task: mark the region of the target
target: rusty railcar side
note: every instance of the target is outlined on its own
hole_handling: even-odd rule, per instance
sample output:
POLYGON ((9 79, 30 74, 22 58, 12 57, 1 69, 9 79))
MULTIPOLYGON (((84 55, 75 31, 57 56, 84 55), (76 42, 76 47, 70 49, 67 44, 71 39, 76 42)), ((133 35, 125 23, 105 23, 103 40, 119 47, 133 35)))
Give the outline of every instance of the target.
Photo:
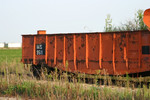
POLYGON ((111 75, 115 75, 119 74, 120 75, 128 73, 137 73, 141 72, 150 71, 150 32, 148 31, 136 31, 114 32, 107 32, 79 33, 57 34, 44 34, 42 30, 42 34, 38 33, 37 35, 22 35, 22 61, 25 65, 30 63, 34 65, 41 64, 43 63, 48 65, 50 67, 56 67, 62 70, 73 72, 80 72, 90 74, 95 74, 100 71, 104 70, 111 75))

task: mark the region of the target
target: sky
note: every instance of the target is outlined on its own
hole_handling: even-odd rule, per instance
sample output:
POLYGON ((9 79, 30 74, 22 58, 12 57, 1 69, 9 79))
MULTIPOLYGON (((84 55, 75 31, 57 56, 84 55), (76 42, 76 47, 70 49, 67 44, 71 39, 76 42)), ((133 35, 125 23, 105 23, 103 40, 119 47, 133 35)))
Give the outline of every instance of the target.
POLYGON ((4 42, 8 43, 13 42, 20 42, 21 44, 22 39, 21 35, 24 34, 36 34, 38 29, 39 30, 46 30, 47 34, 60 33, 68 33, 89 32, 103 32, 104 30, 105 24, 105 20, 108 14, 110 14, 112 19, 112 23, 116 26, 128 20, 133 19, 136 12, 140 9, 145 10, 149 8, 150 8, 150 0, 0 0, 0 42, 4 42))

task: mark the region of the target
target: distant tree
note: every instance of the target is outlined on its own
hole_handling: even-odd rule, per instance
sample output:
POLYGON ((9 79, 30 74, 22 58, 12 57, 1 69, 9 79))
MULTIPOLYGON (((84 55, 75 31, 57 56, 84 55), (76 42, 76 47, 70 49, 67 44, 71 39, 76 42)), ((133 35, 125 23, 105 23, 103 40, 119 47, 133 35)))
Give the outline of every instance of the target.
POLYGON ((104 27, 105 32, 118 31, 128 31, 143 30, 147 30, 147 28, 143 21, 143 12, 144 14, 143 10, 138 10, 135 14, 135 18, 131 20, 126 21, 126 23, 122 24, 119 26, 112 26, 112 18, 111 20, 110 15, 108 16, 107 14, 107 18, 105 20, 105 29, 104 27))
POLYGON ((108 32, 112 31, 112 20, 110 14, 108 14, 106 19, 105 20, 105 31, 108 32))
POLYGON ((142 10, 138 10, 137 13, 136 18, 137 16, 138 29, 141 30, 146 30, 147 28, 143 21, 143 17, 144 11, 142 10))

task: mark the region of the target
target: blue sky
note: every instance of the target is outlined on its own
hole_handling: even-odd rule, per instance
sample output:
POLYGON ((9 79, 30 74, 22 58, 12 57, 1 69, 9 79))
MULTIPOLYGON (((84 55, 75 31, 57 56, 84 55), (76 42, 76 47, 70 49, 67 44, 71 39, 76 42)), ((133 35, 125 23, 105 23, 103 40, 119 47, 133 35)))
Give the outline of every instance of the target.
POLYGON ((47 33, 51 34, 54 33, 84 32, 95 32, 99 31, 100 32, 104 31, 105 23, 105 21, 107 14, 110 14, 113 21, 113 24, 117 26, 118 25, 126 21, 134 18, 134 14, 140 9, 144 10, 150 8, 150 0, 0 0, 0 35, 0 42, 21 42, 21 34, 27 34, 36 33, 37 30, 47 30, 47 33))

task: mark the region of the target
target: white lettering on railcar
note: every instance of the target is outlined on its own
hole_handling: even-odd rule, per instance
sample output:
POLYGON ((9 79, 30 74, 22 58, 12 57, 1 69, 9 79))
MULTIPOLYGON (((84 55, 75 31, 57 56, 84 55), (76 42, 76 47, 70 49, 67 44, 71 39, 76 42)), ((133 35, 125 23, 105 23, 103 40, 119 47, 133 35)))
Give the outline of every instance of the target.
POLYGON ((38 44, 36 48, 38 49, 42 49, 42 44, 39 44, 39 46, 38 44))
POLYGON ((37 55, 43 55, 43 50, 37 50, 37 55))

